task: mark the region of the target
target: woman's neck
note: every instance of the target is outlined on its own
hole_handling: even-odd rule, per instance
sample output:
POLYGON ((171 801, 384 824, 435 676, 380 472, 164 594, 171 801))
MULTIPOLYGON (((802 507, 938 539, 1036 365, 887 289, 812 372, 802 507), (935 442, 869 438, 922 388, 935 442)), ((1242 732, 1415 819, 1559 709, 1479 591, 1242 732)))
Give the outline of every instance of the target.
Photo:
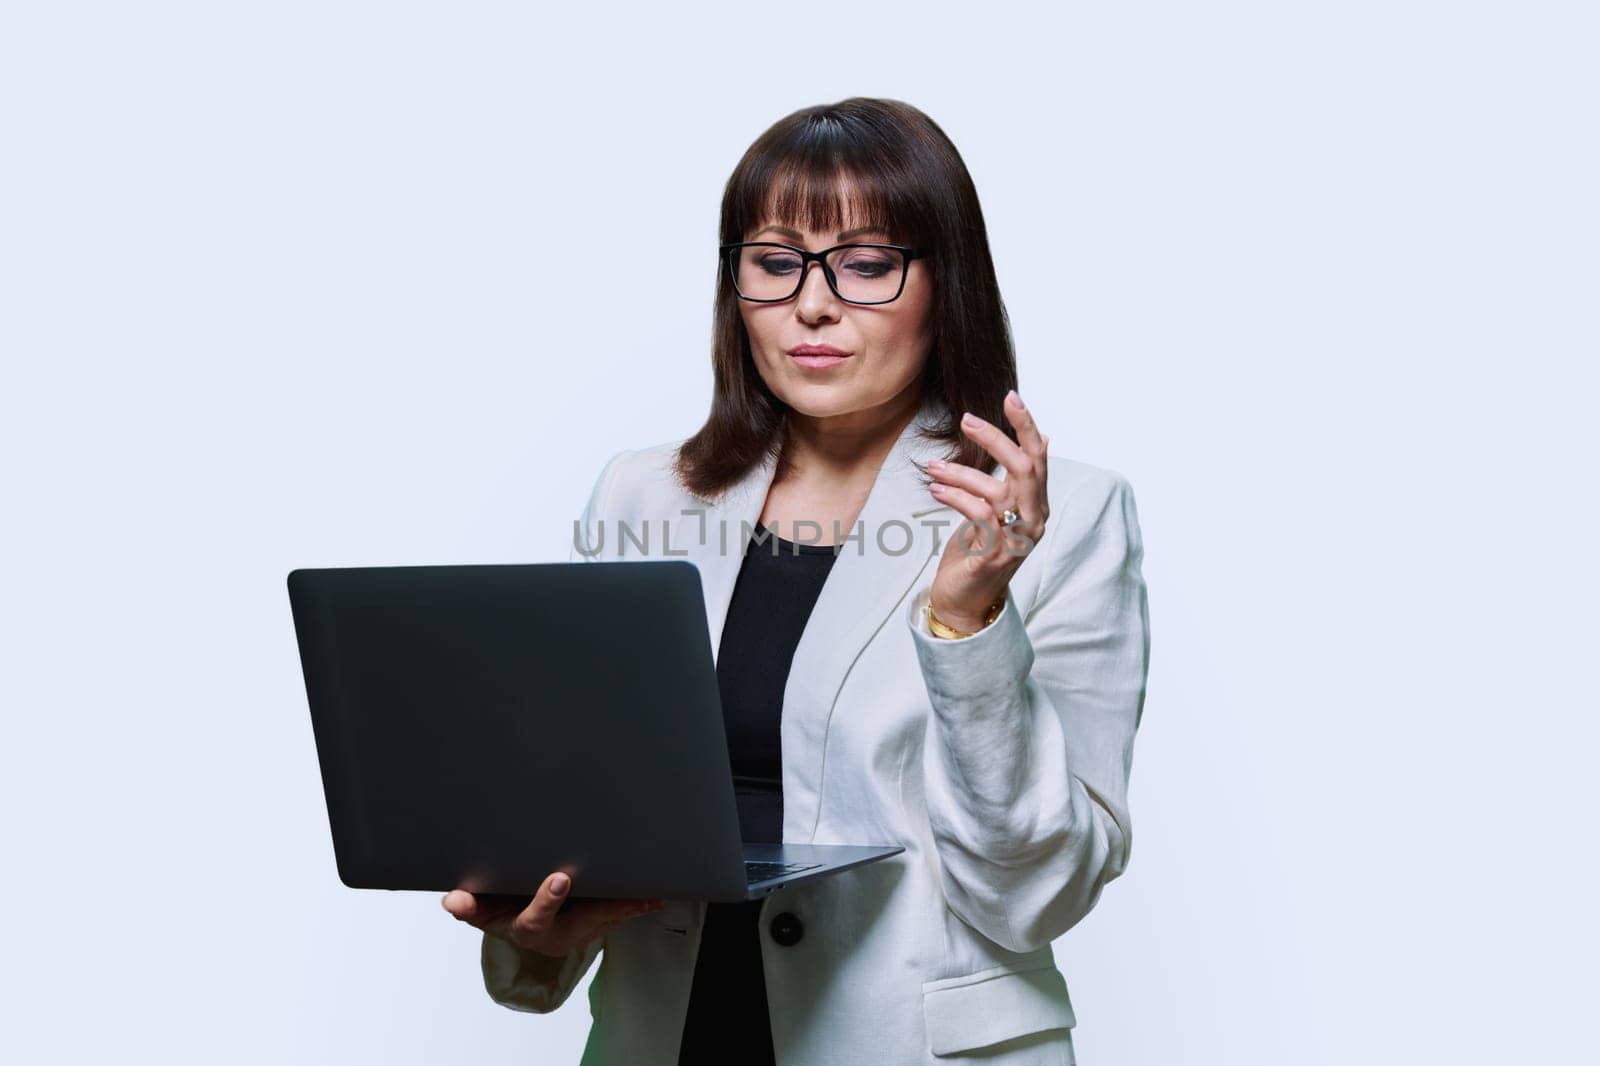
POLYGON ((814 418, 791 411, 785 452, 789 473, 771 486, 761 514, 761 523, 780 537, 805 543, 835 544, 851 530, 890 451, 921 405, 917 391, 910 391, 882 405, 842 415, 814 418), (821 528, 820 539, 815 527, 795 528, 796 522, 810 522, 821 528))
POLYGON ((846 483, 865 479, 870 484, 897 440, 921 406, 918 389, 908 389, 883 404, 841 415, 814 417, 789 410, 786 454, 793 476, 808 479, 813 477, 846 483))

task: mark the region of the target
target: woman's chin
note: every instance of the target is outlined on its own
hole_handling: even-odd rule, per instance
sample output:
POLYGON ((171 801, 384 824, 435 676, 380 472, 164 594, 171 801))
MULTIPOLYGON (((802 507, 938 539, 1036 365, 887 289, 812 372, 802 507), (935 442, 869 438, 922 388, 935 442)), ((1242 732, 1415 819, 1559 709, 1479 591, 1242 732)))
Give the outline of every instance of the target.
POLYGON ((779 394, 787 407, 799 414, 813 418, 823 418, 849 414, 872 406, 872 401, 855 390, 835 386, 802 388, 790 390, 787 395, 779 394))

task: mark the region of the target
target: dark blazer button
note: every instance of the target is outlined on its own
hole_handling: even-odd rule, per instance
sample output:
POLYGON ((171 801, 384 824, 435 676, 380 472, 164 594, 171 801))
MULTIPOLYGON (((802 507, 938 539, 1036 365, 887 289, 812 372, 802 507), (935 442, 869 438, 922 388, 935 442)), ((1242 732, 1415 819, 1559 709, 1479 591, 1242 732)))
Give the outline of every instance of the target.
POLYGON ((797 916, 789 912, 782 912, 775 916, 770 923, 770 932, 774 941, 782 946, 788 947, 793 946, 800 941, 803 935, 803 926, 797 916))

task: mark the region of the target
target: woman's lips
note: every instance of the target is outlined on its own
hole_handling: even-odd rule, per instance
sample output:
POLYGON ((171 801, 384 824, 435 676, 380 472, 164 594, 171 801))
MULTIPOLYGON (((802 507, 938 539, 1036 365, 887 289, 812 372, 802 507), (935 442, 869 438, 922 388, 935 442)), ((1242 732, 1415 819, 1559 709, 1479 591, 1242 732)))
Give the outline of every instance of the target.
POLYGON ((809 368, 822 368, 831 367, 845 362, 848 357, 842 356, 808 355, 798 355, 792 357, 797 364, 809 368))
POLYGON ((791 359, 803 367, 820 369, 835 366, 849 358, 851 354, 828 345, 801 345, 790 350, 791 359))

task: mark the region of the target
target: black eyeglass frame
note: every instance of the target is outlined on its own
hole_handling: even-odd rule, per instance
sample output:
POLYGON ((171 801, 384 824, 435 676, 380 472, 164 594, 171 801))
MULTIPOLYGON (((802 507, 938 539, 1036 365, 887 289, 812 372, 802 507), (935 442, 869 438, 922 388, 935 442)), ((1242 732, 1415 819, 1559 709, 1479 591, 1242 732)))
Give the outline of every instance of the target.
POLYGON ((837 298, 844 302, 859 306, 878 306, 893 302, 903 294, 911 262, 917 259, 926 259, 928 254, 925 250, 887 243, 846 243, 815 252, 779 242, 740 242, 718 246, 729 270, 729 278, 738 297, 750 302, 779 303, 794 299, 803 287, 810 262, 819 262, 829 288, 837 298), (885 300, 859 301, 845 297, 840 293, 834 273, 825 258, 833 252, 847 248, 873 248, 894 250, 903 254, 904 260, 900 285, 895 295, 885 300), (736 257, 728 253, 747 247, 766 247, 783 248, 801 256, 802 265, 794 290, 783 298, 761 299, 745 295, 739 287, 735 267, 736 257))

